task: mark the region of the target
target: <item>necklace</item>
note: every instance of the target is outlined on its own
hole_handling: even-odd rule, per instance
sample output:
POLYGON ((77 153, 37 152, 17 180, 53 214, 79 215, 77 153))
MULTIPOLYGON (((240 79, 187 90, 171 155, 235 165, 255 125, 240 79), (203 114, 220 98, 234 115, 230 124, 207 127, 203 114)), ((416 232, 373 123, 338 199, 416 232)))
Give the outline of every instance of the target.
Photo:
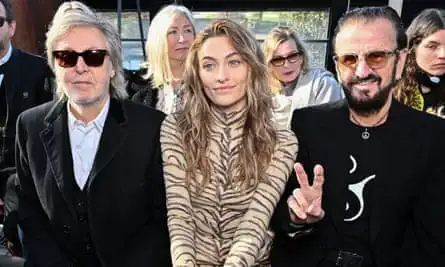
MULTIPOLYGON (((370 137, 370 132, 368 131, 368 127, 363 126, 354 116, 351 112, 350 114, 351 118, 353 121, 354 122, 361 127, 365 128, 363 132, 361 134, 362 139, 364 140, 368 140, 370 137)), ((388 114, 389 111, 387 111, 378 121, 371 126, 369 127, 374 127, 378 125, 386 118, 387 118, 388 114)))

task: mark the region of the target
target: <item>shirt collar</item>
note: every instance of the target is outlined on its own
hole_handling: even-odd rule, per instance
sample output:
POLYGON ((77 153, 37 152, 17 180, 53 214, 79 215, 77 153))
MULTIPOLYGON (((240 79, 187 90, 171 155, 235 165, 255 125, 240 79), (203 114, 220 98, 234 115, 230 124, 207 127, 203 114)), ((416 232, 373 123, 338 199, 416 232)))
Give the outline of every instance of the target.
POLYGON ((0 66, 5 64, 10 58, 12 54, 12 46, 10 42, 8 46, 8 51, 5 56, 4 55, 1 59, 0 57, 0 66))
POLYGON ((110 103, 110 97, 107 97, 107 100, 101 111, 96 118, 87 124, 86 124, 80 120, 76 119, 74 115, 71 111, 69 105, 70 101, 67 101, 68 119, 68 121, 70 129, 74 129, 76 126, 81 125, 87 127, 93 124, 100 132, 102 131, 108 114, 110 103))

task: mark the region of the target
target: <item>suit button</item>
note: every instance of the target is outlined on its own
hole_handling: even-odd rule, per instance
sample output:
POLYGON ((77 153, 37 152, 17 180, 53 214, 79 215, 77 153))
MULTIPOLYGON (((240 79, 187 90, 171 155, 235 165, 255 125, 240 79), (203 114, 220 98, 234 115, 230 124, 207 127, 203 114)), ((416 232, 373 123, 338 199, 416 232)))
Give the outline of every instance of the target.
POLYGON ((79 221, 83 223, 86 223, 87 221, 87 220, 86 216, 80 215, 78 218, 79 221))
POLYGON ((89 243, 87 243, 85 247, 85 248, 87 252, 91 252, 92 248, 92 245, 89 243))
POLYGON ((63 232, 65 235, 69 235, 71 232, 71 227, 68 225, 63 225, 63 232))
POLYGON ((80 201, 76 203, 77 207, 83 207, 84 205, 85 204, 81 201, 80 201))

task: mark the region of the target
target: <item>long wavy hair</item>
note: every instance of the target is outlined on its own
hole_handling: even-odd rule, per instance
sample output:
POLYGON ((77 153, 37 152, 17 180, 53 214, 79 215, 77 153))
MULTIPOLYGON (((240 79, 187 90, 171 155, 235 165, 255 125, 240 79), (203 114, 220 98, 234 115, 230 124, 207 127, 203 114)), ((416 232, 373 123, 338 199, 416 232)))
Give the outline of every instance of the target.
MULTIPOLYGON (((424 39, 438 31, 445 29, 445 10, 433 9, 426 9, 419 14, 411 23, 407 30, 409 52, 408 53, 404 72, 401 79, 395 89, 394 94, 395 98, 401 102, 410 106, 417 106, 421 103, 418 103, 419 99, 416 97, 419 92, 419 85, 416 77, 416 73, 418 69, 418 66, 416 62, 416 50, 418 46, 422 41, 424 39)), ((441 100, 445 102, 445 98, 441 100)))
POLYGON ((233 177, 231 183, 241 187, 256 186, 258 182, 264 180, 264 173, 270 162, 277 140, 277 133, 272 118, 272 99, 268 84, 268 77, 263 52, 250 32, 234 21, 227 19, 220 19, 214 21, 199 33, 192 45, 186 61, 185 80, 186 95, 183 110, 177 114, 178 129, 182 134, 182 140, 186 153, 185 158, 187 167, 186 172, 186 181, 189 186, 192 179, 198 183, 198 192, 210 182, 211 170, 208 154, 210 129, 212 122, 210 113, 213 103, 206 97, 203 84, 199 74, 199 64, 198 53, 206 41, 210 38, 224 36, 228 38, 235 49, 247 63, 250 69, 246 91, 246 117, 242 137, 242 143, 239 148, 238 162, 240 169, 239 176, 233 177), (202 179, 196 179, 198 170, 202 175, 202 179))
POLYGON ((302 52, 303 56, 301 71, 302 73, 306 73, 309 68, 309 54, 304 44, 300 39, 297 34, 292 28, 285 26, 278 26, 271 30, 267 36, 264 41, 263 46, 266 62, 269 72, 269 82, 270 88, 274 94, 281 93, 282 89, 281 87, 281 83, 274 75, 270 66, 270 62, 279 46, 281 44, 286 41, 291 40, 295 42, 298 51, 302 52))

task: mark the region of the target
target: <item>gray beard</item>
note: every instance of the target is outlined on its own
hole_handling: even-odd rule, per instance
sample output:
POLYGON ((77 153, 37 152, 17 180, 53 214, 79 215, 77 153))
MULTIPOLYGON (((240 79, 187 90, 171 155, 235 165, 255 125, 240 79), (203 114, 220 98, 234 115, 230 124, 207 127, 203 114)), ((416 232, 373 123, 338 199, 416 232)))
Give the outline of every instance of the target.
POLYGON ((70 98, 70 100, 76 104, 76 105, 84 107, 91 107, 95 105, 105 99, 107 95, 107 91, 102 91, 104 92, 100 94, 96 97, 92 99, 88 99, 79 101, 75 101, 75 100, 70 98))

